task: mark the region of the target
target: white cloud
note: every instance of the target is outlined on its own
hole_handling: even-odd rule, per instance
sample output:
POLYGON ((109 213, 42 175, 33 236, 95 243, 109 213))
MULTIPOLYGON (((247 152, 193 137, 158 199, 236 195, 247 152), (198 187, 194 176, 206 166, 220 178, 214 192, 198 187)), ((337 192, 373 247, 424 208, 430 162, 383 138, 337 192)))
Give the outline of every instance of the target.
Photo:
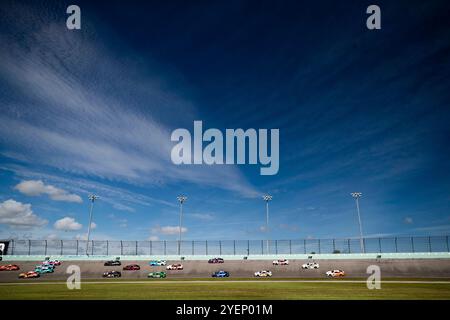
POLYGON ((95 229, 96 227, 97 229, 97 224, 94 222, 92 222, 91 225, 91 230, 95 229))
POLYGON ((186 214, 195 219, 206 221, 210 221, 214 219, 214 216, 212 214, 206 213, 194 213, 190 214, 186 214))
POLYGON ((35 214, 33 212, 31 208, 31 204, 25 204, 16 201, 12 199, 10 199, 0 203, 0 224, 5 224, 10 226, 21 227, 34 227, 41 226, 45 225, 48 221, 39 217, 35 214))
POLYGON ((54 228, 58 230, 63 230, 72 231, 79 230, 82 228, 82 224, 78 223, 74 218, 69 217, 65 217, 61 219, 56 221, 54 224, 54 228))
MULTIPOLYGON (((157 227, 152 229, 152 233, 167 235, 174 235, 179 234, 180 230, 179 226, 165 226, 161 227, 159 226, 157 227)), ((182 233, 185 233, 189 230, 185 227, 182 227, 181 230, 182 233)))
POLYGON ((159 239, 159 237, 154 235, 150 235, 152 236, 149 236, 147 240, 150 241, 158 241, 159 239))
POLYGON ((413 224, 413 219, 410 217, 405 217, 404 219, 404 223, 407 224, 413 224))
POLYGON ((87 234, 78 234, 73 238, 76 240, 87 240, 87 234))
POLYGON ((20 192, 29 196, 38 196, 44 194, 48 195, 51 199, 57 201, 61 201, 81 203, 82 201, 81 197, 75 194, 71 194, 64 190, 50 185, 46 185, 40 180, 29 180, 25 181, 22 181, 13 188, 20 192))

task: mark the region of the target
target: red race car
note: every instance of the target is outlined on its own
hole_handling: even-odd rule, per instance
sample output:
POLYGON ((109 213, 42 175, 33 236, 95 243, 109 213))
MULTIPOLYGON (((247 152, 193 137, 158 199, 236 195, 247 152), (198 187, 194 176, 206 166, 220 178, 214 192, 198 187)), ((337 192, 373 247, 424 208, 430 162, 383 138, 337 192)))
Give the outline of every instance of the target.
POLYGON ((13 271, 18 270, 21 268, 17 265, 11 264, 7 265, 4 265, 0 266, 0 271, 13 271))
POLYGON ((19 276, 19 278, 36 278, 40 277, 40 274, 36 272, 32 271, 30 271, 26 273, 21 273, 19 276))
POLYGON ((133 265, 128 265, 124 267, 123 266, 123 270, 140 270, 140 266, 136 264, 131 264, 133 265))

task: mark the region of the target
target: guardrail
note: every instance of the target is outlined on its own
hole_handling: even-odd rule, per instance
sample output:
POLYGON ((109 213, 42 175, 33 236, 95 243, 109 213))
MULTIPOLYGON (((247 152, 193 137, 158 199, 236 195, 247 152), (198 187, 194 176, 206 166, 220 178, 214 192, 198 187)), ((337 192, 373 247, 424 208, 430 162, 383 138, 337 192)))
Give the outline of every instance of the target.
MULTIPOLYGON (((339 254, 361 253, 360 239, 312 239, 290 240, 211 240, 177 241, 109 241, 97 240, 89 241, 88 252, 86 252, 86 241, 80 240, 9 240, 9 247, 5 255, 25 255, 29 256, 36 255, 43 255, 76 256, 80 255, 105 256, 113 255, 122 256, 137 256, 146 255, 150 256, 191 255, 202 255, 206 256, 213 255, 238 255, 245 256, 290 254, 339 254)), ((365 253, 417 253, 450 252, 449 236, 425 236, 417 237, 364 238, 365 253)))

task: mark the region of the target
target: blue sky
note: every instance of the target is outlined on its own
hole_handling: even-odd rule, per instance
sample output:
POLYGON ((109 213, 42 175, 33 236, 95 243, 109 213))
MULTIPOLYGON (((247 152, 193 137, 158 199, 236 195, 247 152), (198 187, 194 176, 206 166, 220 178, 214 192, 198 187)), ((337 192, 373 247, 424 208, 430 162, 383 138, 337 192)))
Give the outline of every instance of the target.
POLYGON ((367 1, 270 2, 222 1, 187 3, 77 2, 82 11, 82 30, 70 31, 65 24, 67 2, 35 1, 31 4, 14 1, 1 5, 0 15, 0 238, 84 239, 88 223, 88 194, 95 193, 101 197, 95 205, 93 239, 168 240, 177 238, 179 213, 176 196, 186 193, 183 239, 281 239, 354 237, 359 234, 355 206, 349 192, 360 191, 364 233, 369 236, 387 235, 442 235, 450 232, 450 150, 448 146, 450 134, 450 35, 446 2, 377 1, 382 11, 382 30, 370 31, 365 27, 367 1), (175 166, 170 159, 170 133, 177 128, 193 129, 193 120, 202 120, 205 128, 278 128, 280 132, 280 170, 276 176, 261 176, 256 165, 175 166), (270 235, 264 230, 265 208, 261 195, 267 192, 274 196, 270 206, 270 235))

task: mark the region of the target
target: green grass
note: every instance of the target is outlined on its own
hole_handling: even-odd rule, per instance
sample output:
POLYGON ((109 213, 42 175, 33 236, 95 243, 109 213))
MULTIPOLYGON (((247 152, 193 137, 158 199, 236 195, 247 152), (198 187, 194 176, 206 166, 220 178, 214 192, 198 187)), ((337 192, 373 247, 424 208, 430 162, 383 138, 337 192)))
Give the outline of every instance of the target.
POLYGON ((81 290, 68 290, 65 283, 30 285, 0 285, 0 299, 118 299, 235 299, 253 299, 257 300, 270 299, 398 299, 441 299, 450 300, 450 284, 403 284, 383 283, 381 290, 368 290, 365 283, 339 283, 332 281, 325 283, 265 282, 251 283, 227 282, 226 280, 215 283, 185 283, 178 281, 167 284, 148 281, 149 282, 131 284, 114 281, 96 284, 82 283, 81 290))

